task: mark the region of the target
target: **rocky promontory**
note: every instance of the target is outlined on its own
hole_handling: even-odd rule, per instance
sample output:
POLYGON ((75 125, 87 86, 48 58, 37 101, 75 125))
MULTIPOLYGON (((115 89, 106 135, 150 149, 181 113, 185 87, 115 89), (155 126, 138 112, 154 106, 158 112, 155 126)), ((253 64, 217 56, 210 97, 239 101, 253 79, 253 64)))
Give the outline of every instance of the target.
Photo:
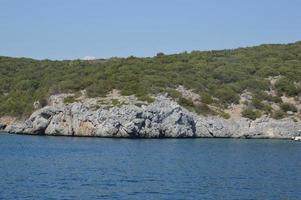
POLYGON ((199 138, 203 137, 210 138, 290 138, 301 135, 301 122, 288 118, 277 120, 273 119, 268 116, 264 116, 255 120, 251 120, 243 117, 226 119, 218 116, 201 116, 189 111, 182 107, 176 102, 167 96, 158 95, 153 103, 146 105, 140 105, 128 104, 115 106, 108 108, 92 108, 85 102, 76 102, 65 104, 55 99, 51 104, 36 110, 27 120, 21 120, 8 124, 0 124, 0 128, 5 132, 20 134, 74 136, 86 136, 124 138, 199 138))
POLYGON ((85 60, 37 60, 29 58, 17 58, 0 56, 0 131, 5 132, 24 134, 80 136, 139 138, 190 137, 270 138, 289 138, 301 135, 301 41, 287 44, 267 44, 251 47, 233 49, 202 51, 195 51, 169 54, 159 53, 152 57, 114 57, 105 59, 85 60))

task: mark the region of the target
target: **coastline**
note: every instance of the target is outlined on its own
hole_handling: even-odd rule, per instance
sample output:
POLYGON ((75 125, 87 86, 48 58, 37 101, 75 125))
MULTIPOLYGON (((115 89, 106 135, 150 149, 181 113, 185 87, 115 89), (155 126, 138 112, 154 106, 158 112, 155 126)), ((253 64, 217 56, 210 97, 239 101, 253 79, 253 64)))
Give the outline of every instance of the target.
POLYGON ((148 138, 158 139, 171 138, 227 138, 250 139, 292 139, 301 135, 301 122, 293 120, 289 118, 278 120, 273 119, 268 116, 264 116, 255 120, 251 120, 243 117, 227 119, 217 116, 201 116, 191 112, 182 107, 176 102, 165 96, 158 96, 153 103, 140 107, 133 105, 125 105, 108 109, 103 109, 93 110, 86 106, 80 102, 76 102, 69 104, 57 104, 47 106, 37 110, 27 119, 23 121, 17 121, 10 124, 3 125, 1 131, 14 134, 80 137, 119 138, 129 138, 133 139, 148 138))
POLYGON ((107 137, 99 136, 84 136, 76 135, 72 136, 64 135, 48 135, 42 134, 22 133, 9 133, 4 131, 0 131, 0 136, 1 134, 6 135, 12 135, 23 136, 28 137, 26 136, 44 137, 57 138, 55 137, 62 138, 89 138, 102 139, 131 140, 167 140, 171 139, 178 140, 187 140, 204 139, 213 140, 217 139, 234 140, 286 140, 295 141, 294 137, 290 138, 286 137, 115 137, 105 136, 107 137))

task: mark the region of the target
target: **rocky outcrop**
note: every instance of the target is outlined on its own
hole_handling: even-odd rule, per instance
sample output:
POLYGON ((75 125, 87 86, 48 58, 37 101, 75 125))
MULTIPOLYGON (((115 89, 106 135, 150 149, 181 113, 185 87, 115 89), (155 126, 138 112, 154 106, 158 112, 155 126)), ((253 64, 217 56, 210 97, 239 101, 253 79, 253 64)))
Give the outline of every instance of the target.
POLYGON ((0 124, 0 131, 5 129, 6 127, 6 125, 1 123, 0 124))
POLYGON ((275 120, 268 117, 264 117, 254 121, 243 118, 226 120, 219 117, 209 117, 199 116, 186 110, 180 106, 174 101, 165 96, 158 96, 154 103, 140 107, 133 105, 124 105, 120 107, 114 107, 108 110, 104 109, 93 110, 81 103, 76 102, 68 105, 62 104, 52 104, 36 111, 25 121, 11 124, 5 127, 5 131, 12 133, 33 134, 75 136, 119 137, 142 138, 157 138, 170 137, 174 138, 197 137, 222 137, 245 138, 290 138, 296 136, 301 135, 301 122, 295 122, 291 119, 275 120))

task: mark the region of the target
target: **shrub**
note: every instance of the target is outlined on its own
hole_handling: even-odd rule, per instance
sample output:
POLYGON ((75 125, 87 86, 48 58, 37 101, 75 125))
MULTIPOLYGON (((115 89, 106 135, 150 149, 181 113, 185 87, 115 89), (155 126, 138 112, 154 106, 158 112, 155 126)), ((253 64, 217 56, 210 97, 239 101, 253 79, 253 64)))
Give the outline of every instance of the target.
POLYGON ((263 102, 262 104, 262 101, 256 98, 253 98, 252 100, 252 104, 256 109, 263 110, 265 106, 263 102))
POLYGON ((144 101, 148 103, 153 103, 154 102, 154 98, 148 95, 141 95, 143 96, 138 96, 138 98, 140 101, 144 101))
POLYGON ((277 96, 272 96, 270 99, 270 101, 277 103, 282 103, 282 101, 281 97, 277 96))
POLYGON ((89 97, 104 97, 108 92, 108 90, 102 85, 93 84, 86 88, 88 98, 89 97))
POLYGON ((75 100, 74 96, 69 96, 65 98, 64 99, 64 103, 66 104, 70 104, 74 102, 75 102, 75 100))
POLYGON ((260 100, 264 100, 277 103, 281 103, 282 101, 281 97, 277 96, 273 96, 269 94, 264 91, 256 91, 255 93, 254 91, 253 98, 255 98, 260 100))
POLYGON ((47 106, 48 102, 48 100, 46 98, 42 98, 39 100, 41 107, 43 107, 47 106))
POLYGON ((258 79, 260 80, 254 78, 254 79, 245 80, 241 83, 243 87, 249 89, 257 91, 266 90, 270 89, 269 88, 269 84, 270 85, 268 81, 266 80, 262 80, 258 79))
POLYGON ((246 109, 242 112, 242 116, 246 118, 248 118, 254 120, 257 118, 260 118, 261 116, 261 115, 260 111, 250 109, 246 109))
POLYGON ((191 111, 195 110, 194 109, 194 105, 191 99, 187 99, 182 97, 180 99, 179 97, 178 103, 182 106, 191 111))
POLYGON ((201 96, 201 102, 206 104, 210 104, 213 103, 213 99, 212 99, 211 95, 210 95, 207 93, 203 93, 201 96))
POLYGON ((292 105, 294 104, 286 103, 282 103, 280 106, 283 111, 285 112, 289 111, 296 112, 298 111, 296 107, 297 106, 292 105))
POLYGON ((265 103, 263 110, 264 110, 266 114, 270 114, 271 113, 273 109, 270 105, 266 104, 265 103))
POLYGON ((113 107, 114 105, 114 107, 119 105, 120 103, 118 99, 113 99, 111 100, 113 107))
POLYGON ((166 89, 165 92, 167 92, 168 95, 174 99, 178 99, 182 97, 181 93, 174 89, 166 89))
POLYGON ((231 116, 229 116, 231 115, 225 112, 221 112, 219 115, 225 119, 230 119, 231 116))
POLYGON ((237 103, 239 102, 239 98, 238 94, 231 89, 227 88, 221 88, 223 89, 219 89, 216 91, 216 95, 224 105, 229 105, 233 103, 237 103))
POLYGON ((275 84, 275 87, 277 91, 281 94, 285 93, 286 95, 291 96, 295 96, 297 93, 297 89, 293 81, 292 81, 287 78, 283 78, 279 79, 275 84))
POLYGON ((257 75, 265 77, 274 76, 280 75, 279 74, 279 72, 278 72, 274 69, 272 67, 266 66, 262 68, 257 72, 257 75))
POLYGON ((272 115, 272 118, 277 119, 281 119, 285 117, 286 115, 286 113, 281 110, 276 110, 278 111, 274 111, 272 115))
POLYGON ((155 55, 158 57, 163 57, 165 54, 161 52, 160 52, 155 55))
POLYGON ((205 115, 216 115, 216 113, 212 110, 210 108, 207 104, 202 103, 194 106, 194 111, 198 114, 207 116, 205 115))

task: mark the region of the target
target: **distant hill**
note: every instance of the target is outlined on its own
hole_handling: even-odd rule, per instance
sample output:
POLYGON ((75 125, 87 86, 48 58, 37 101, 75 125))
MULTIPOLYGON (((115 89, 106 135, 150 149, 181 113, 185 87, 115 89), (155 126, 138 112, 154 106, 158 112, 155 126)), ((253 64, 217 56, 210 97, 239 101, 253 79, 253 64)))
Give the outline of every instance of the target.
POLYGON ((72 60, 58 61, 44 60, 40 61, 27 58, 0 57, 0 116, 8 115, 13 116, 27 116, 34 110, 33 103, 38 100, 43 105, 51 94, 62 93, 76 93, 82 90, 86 90, 89 97, 104 96, 114 89, 119 90, 122 95, 134 95, 141 100, 151 102, 152 96, 161 93, 167 93, 188 109, 204 115, 221 115, 227 118, 226 110, 241 102, 246 105, 241 115, 254 119, 263 114, 268 114, 276 118, 282 118, 289 112, 300 113, 295 104, 300 104, 301 82, 301 42, 282 45, 278 44, 262 45, 254 47, 215 51, 197 51, 168 55, 159 52, 156 57, 146 58, 133 57, 92 60, 72 60), (179 85, 187 90, 196 94, 200 95, 200 102, 195 101, 178 90, 179 85), (284 97, 293 97, 293 103, 283 102, 284 97), (242 102, 240 101, 243 94, 252 97, 242 102))

